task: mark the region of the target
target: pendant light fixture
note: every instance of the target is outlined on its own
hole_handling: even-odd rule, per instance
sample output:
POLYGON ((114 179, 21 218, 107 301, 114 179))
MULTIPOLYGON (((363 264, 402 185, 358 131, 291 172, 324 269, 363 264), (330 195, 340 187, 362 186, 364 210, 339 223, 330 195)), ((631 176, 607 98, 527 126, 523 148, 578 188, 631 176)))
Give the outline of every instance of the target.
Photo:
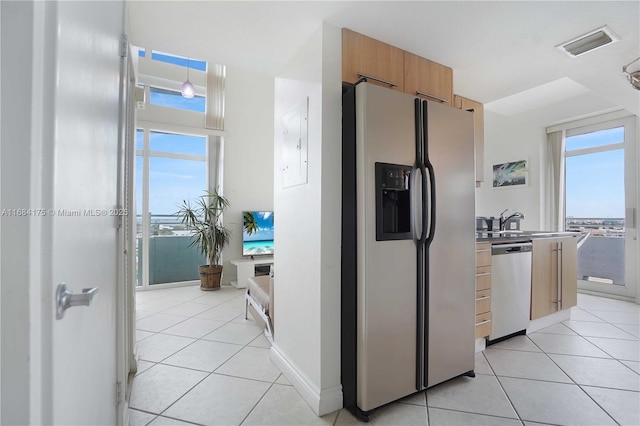
POLYGON ((626 74, 627 78, 630 83, 636 90, 640 90, 640 70, 635 71, 631 72, 627 71, 628 67, 635 62, 640 60, 640 57, 632 61, 628 64, 624 66, 623 65, 622 71, 626 74))
POLYGON ((190 58, 188 58, 187 69, 187 79, 181 86, 181 93, 184 98, 194 98, 195 93, 195 89, 193 85, 190 81, 189 78, 190 58))

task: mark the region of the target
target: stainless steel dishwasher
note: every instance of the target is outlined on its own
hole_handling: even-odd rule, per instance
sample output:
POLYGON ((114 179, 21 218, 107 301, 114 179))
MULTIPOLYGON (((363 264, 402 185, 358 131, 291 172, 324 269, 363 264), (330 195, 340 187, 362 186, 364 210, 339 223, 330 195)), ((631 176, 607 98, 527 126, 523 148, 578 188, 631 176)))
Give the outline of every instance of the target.
POLYGON ((531 257, 532 243, 515 243, 513 244, 492 244, 492 272, 491 295, 492 329, 489 339, 491 341, 526 330, 529 322, 530 314, 531 284, 531 257))

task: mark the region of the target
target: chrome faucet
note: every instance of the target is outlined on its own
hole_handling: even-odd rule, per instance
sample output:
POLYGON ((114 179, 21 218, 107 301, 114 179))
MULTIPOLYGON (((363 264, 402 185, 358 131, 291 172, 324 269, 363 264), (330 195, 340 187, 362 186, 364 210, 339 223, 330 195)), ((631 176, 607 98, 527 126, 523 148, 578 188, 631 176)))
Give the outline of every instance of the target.
POLYGON ((509 216, 505 218, 503 214, 509 210, 507 209, 500 214, 500 230, 503 231, 505 230, 507 224, 511 219, 516 218, 524 219, 524 214, 519 212, 515 212, 509 216))

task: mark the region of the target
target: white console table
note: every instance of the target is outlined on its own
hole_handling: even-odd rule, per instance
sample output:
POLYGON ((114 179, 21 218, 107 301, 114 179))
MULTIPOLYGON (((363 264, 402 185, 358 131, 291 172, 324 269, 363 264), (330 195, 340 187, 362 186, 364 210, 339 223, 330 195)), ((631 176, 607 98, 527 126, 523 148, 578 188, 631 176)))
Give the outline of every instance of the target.
POLYGON ((237 288, 246 288, 248 279, 255 276, 255 266, 268 266, 273 265, 273 257, 269 256, 265 256, 263 257, 257 257, 254 259, 248 258, 242 258, 230 260, 230 263, 237 267, 237 281, 231 281, 232 285, 237 288))

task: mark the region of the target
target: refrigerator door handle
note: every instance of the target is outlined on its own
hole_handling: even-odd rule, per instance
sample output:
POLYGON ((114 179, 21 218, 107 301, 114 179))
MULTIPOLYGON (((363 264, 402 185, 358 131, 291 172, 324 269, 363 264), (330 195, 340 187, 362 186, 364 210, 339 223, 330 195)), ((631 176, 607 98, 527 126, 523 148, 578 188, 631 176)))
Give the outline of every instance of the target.
MULTIPOLYGON (((436 202, 435 191, 436 189, 435 174, 434 170, 429 158, 429 137, 428 132, 429 128, 428 123, 428 101, 422 101, 422 131, 424 167, 429 171, 429 214, 428 218, 429 228, 428 236, 426 240, 427 247, 433 241, 435 232, 436 218, 436 202)), ((426 216, 427 210, 425 204, 427 199, 426 194, 424 194, 423 205, 423 216, 426 216)), ((423 223, 427 223, 427 219, 423 218, 423 223)))
POLYGON ((415 204, 421 206, 420 217, 421 228, 419 237, 417 240, 418 247, 424 245, 427 240, 428 234, 428 222, 426 201, 427 199, 427 170, 423 161, 424 155, 424 127, 424 123, 422 119, 424 110, 420 99, 416 98, 414 101, 414 109, 415 115, 414 119, 415 127, 415 168, 420 171, 421 179, 421 199, 415 204))
POLYGON ((424 175, 423 184, 424 185, 423 192, 423 223, 426 229, 428 221, 428 235, 425 241, 428 246, 434 240, 436 221, 436 206, 435 199, 436 201, 435 192, 436 188, 435 175, 433 167, 427 158, 427 162, 425 167, 428 171, 429 181, 429 197, 428 216, 427 213, 426 174, 424 175))
POLYGON ((418 166, 418 170, 420 170, 421 180, 421 198, 420 202, 421 208, 421 231, 420 236, 418 240, 418 245, 424 245, 428 237, 429 227, 426 202, 427 198, 427 170, 424 164, 420 163, 418 166))

